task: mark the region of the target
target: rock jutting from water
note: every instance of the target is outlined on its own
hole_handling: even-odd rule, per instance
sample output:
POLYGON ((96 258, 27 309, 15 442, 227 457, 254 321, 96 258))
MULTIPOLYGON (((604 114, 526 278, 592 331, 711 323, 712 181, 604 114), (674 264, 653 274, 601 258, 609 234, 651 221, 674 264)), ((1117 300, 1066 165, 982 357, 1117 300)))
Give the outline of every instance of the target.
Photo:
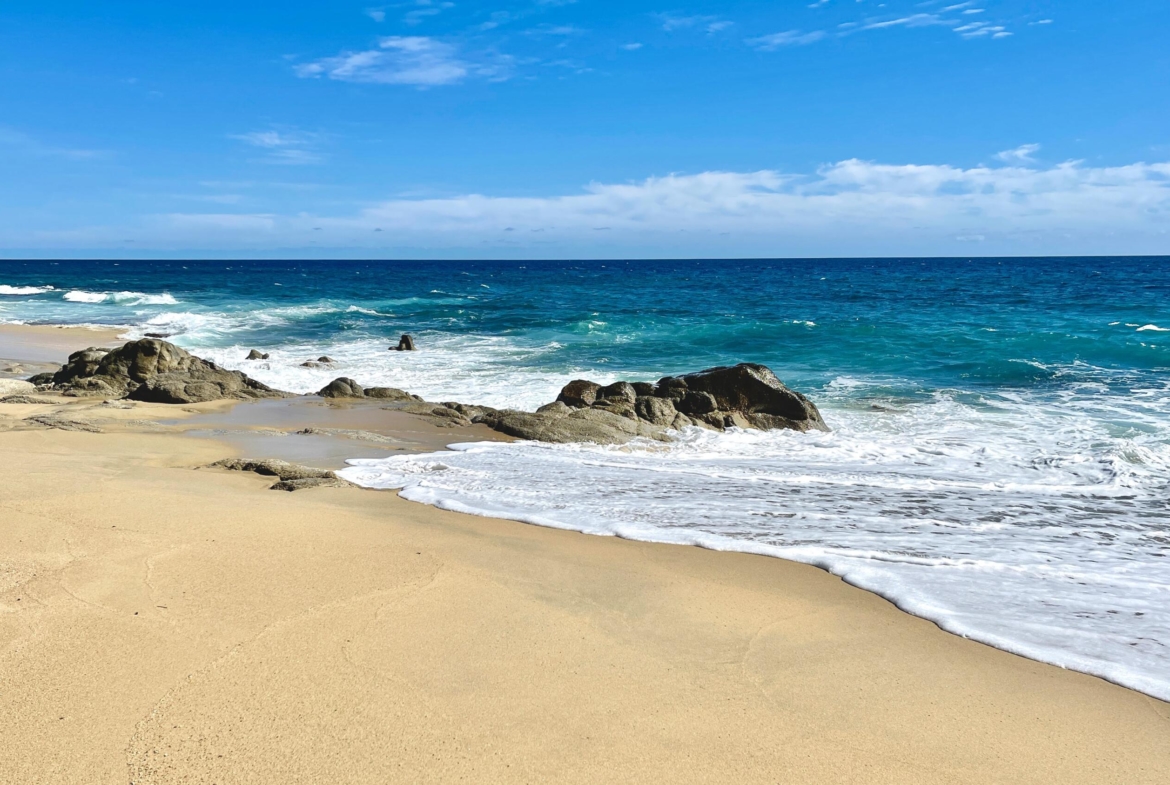
POLYGON ((404 405, 397 407, 409 413, 436 418, 444 425, 470 425, 476 422, 515 438, 546 442, 620 444, 638 437, 667 441, 669 431, 694 426, 718 431, 733 427, 765 430, 784 429, 803 431, 828 429, 815 405, 808 398, 786 387, 767 366, 742 364, 734 366, 714 368, 683 376, 665 377, 655 384, 619 382, 604 386, 585 380, 575 380, 564 387, 557 400, 532 412, 497 409, 451 402, 433 404, 394 388, 365 388, 350 378, 337 378, 317 394, 329 398, 361 398, 382 397, 404 405), (384 390, 394 395, 377 395, 374 390, 384 390))
POLYGON ((157 403, 185 404, 226 399, 284 398, 291 394, 272 389, 238 371, 226 370, 209 361, 196 357, 168 342, 155 339, 141 339, 112 350, 94 347, 73 353, 66 364, 55 373, 38 375, 29 380, 67 396, 84 397, 122 398, 157 403))

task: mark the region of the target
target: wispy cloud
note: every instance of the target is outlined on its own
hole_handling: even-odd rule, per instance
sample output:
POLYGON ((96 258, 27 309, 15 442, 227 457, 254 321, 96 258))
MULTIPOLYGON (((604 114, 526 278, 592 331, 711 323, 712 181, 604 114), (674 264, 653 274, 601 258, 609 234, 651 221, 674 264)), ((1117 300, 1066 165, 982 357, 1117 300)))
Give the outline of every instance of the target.
POLYGON ((1024 144, 1014 149, 1002 151, 996 154, 995 159, 1009 163, 1029 163, 1034 162, 1034 154, 1041 150, 1041 144, 1024 144))
POLYGON ((825 37, 825 33, 821 31, 804 32, 797 30, 790 30, 745 40, 748 45, 763 51, 772 51, 785 46, 797 46, 810 44, 820 40, 825 37))
POLYGON ((439 15, 445 10, 454 7, 455 3, 442 0, 414 0, 414 8, 404 14, 403 19, 404 23, 412 26, 420 24, 428 18, 439 15))
POLYGON ((690 29, 698 29, 713 34, 734 26, 732 22, 710 15, 696 15, 688 16, 666 13, 660 13, 654 15, 659 21, 663 30, 669 32, 690 29))
POLYGON ((621 45, 620 48, 626 51, 635 51, 639 49, 643 48, 643 44, 639 42, 632 42, 625 44, 621 45))
MULTIPOLYGON (((338 246, 373 248, 391 243, 418 248, 499 248, 502 238, 509 238, 519 254, 541 255, 559 243, 558 254, 599 253, 664 255, 691 254, 861 254, 962 253, 974 241, 987 253, 1149 253, 1170 241, 1170 162, 1094 168, 1073 161, 1049 167, 1014 165, 964 168, 940 164, 887 164, 851 159, 824 166, 810 175, 769 170, 671 175, 624 183, 595 183, 573 194, 525 197, 471 194, 446 198, 397 198, 363 208, 346 217, 323 217, 304 210, 294 214, 250 213, 172 214, 158 217, 138 234, 143 243, 203 243, 197 247, 278 248, 305 246, 324 235, 338 246)), ((107 234, 113 244, 128 235, 126 228, 111 228, 107 234)))
POLYGON ((265 163, 292 165, 303 165, 321 163, 324 157, 313 149, 319 139, 318 135, 295 131, 262 130, 239 134, 230 135, 230 137, 264 151, 264 155, 259 160, 265 163))
POLYGON ((294 72, 302 78, 325 78, 350 82, 415 86, 422 88, 456 84, 471 76, 499 79, 507 78, 509 59, 502 56, 495 56, 492 62, 472 62, 460 54, 454 45, 427 36, 390 36, 381 38, 376 49, 354 52, 348 52, 297 66, 294 72))
POLYGON ((105 158, 111 155, 108 151, 59 146, 41 140, 23 132, 8 128, 0 127, 0 152, 5 150, 17 152, 22 155, 41 157, 61 158, 79 161, 105 158))
POLYGON ((384 7, 380 8, 368 8, 365 10, 365 14, 376 22, 380 23, 385 21, 386 15, 386 11, 384 7))

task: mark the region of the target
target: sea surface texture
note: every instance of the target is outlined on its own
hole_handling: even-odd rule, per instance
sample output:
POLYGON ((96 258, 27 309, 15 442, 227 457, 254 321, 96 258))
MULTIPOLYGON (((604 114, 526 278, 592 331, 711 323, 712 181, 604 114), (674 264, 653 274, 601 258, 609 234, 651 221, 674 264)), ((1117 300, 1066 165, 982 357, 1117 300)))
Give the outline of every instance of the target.
POLYGON ((1170 258, 1090 259, 444 263, 334 262, 0 262, 0 322, 125 325, 133 336, 159 332, 187 349, 283 389, 310 393, 336 376, 404 388, 428 398, 529 409, 554 399, 561 385, 574 378, 645 380, 741 361, 762 362, 820 406, 831 433, 686 431, 674 443, 626 445, 463 444, 448 452, 354 461, 346 476, 369 487, 398 488, 410 499, 452 509, 595 533, 766 554, 819 565, 949 630, 1013 652, 1097 675, 1170 700, 1170 258), (419 352, 388 352, 404 331, 415 335, 419 352), (298 367, 322 354, 339 361, 336 371, 298 367), (264 362, 243 360, 252 347, 272 355, 264 362))

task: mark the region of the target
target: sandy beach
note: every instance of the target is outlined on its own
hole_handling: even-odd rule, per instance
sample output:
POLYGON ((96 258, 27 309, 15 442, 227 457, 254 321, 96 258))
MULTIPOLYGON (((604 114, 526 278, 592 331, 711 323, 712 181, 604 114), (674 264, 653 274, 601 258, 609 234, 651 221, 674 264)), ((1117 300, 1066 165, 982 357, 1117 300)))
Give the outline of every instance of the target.
MULTIPOLYGON (((236 455, 282 449, 298 413, 333 431, 289 458, 335 464, 347 450, 433 449, 438 442, 483 438, 481 431, 442 429, 412 415, 230 402, 185 406, 133 403, 124 408, 47 396, 48 404, 0 404, 0 697, 0 782, 29 783, 741 782, 746 783, 1162 783, 1170 781, 1170 705, 1092 677, 1024 659, 950 634, 818 569, 771 558, 592 536, 452 513, 355 487, 271 492, 271 478, 199 467, 236 455), (99 432, 61 430, 24 419, 45 414, 90 425, 99 432), (398 443, 379 445, 346 436, 357 427, 398 443)), ((0 357, 43 363, 114 337, 43 328, 0 329, 0 357)))

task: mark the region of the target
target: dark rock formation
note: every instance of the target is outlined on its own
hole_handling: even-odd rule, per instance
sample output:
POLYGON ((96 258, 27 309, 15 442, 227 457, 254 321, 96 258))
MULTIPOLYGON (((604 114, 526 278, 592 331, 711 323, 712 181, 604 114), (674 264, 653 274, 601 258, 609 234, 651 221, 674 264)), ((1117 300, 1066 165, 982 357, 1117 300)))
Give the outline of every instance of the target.
POLYGON ((128 343, 117 349, 91 348, 70 354, 69 361, 48 380, 53 388, 68 396, 81 397, 89 396, 130 399, 158 403, 192 403, 224 399, 246 399, 284 397, 288 394, 277 391, 238 372, 225 370, 215 364, 192 355, 168 342, 154 339, 144 339, 128 343))
POLYGON ((317 393, 319 396, 327 398, 361 398, 365 397, 365 392, 364 388, 352 379, 345 377, 339 377, 328 384, 317 393))
POLYGON ((802 395, 787 388, 767 367, 753 364, 742 364, 732 367, 714 368, 684 376, 663 378, 657 384, 618 382, 605 386, 578 379, 565 386, 555 402, 541 407, 535 413, 481 409, 468 418, 474 422, 481 422, 498 431, 519 438, 539 441, 621 443, 637 436, 665 440, 667 430, 693 426, 721 430, 731 427, 765 429, 828 430, 814 404, 802 395))
POLYGON ((359 383, 352 379, 345 377, 339 377, 331 382, 319 391, 317 395, 327 398, 369 398, 401 402, 422 401, 420 397, 396 388, 382 387, 363 388, 359 383))
POLYGON ((365 397, 393 401, 422 401, 421 397, 397 388, 383 387, 372 387, 365 389, 365 397))
POLYGON ((212 464, 207 468, 220 468, 236 471, 245 471, 276 478, 280 481, 271 486, 271 490, 295 491, 313 487, 348 487, 352 484, 337 477, 334 472, 271 459, 256 460, 236 459, 226 459, 212 464))
POLYGON ((414 351, 416 348, 413 338, 408 334, 403 334, 400 338, 400 340, 397 346, 392 348, 392 350, 401 351, 414 351))
POLYGON ((327 364, 332 364, 337 362, 331 358, 327 356, 322 356, 317 358, 317 362, 327 364))
POLYGON ((267 353, 260 353, 258 350, 252 349, 248 354, 245 359, 250 360, 266 360, 271 356, 267 353))

